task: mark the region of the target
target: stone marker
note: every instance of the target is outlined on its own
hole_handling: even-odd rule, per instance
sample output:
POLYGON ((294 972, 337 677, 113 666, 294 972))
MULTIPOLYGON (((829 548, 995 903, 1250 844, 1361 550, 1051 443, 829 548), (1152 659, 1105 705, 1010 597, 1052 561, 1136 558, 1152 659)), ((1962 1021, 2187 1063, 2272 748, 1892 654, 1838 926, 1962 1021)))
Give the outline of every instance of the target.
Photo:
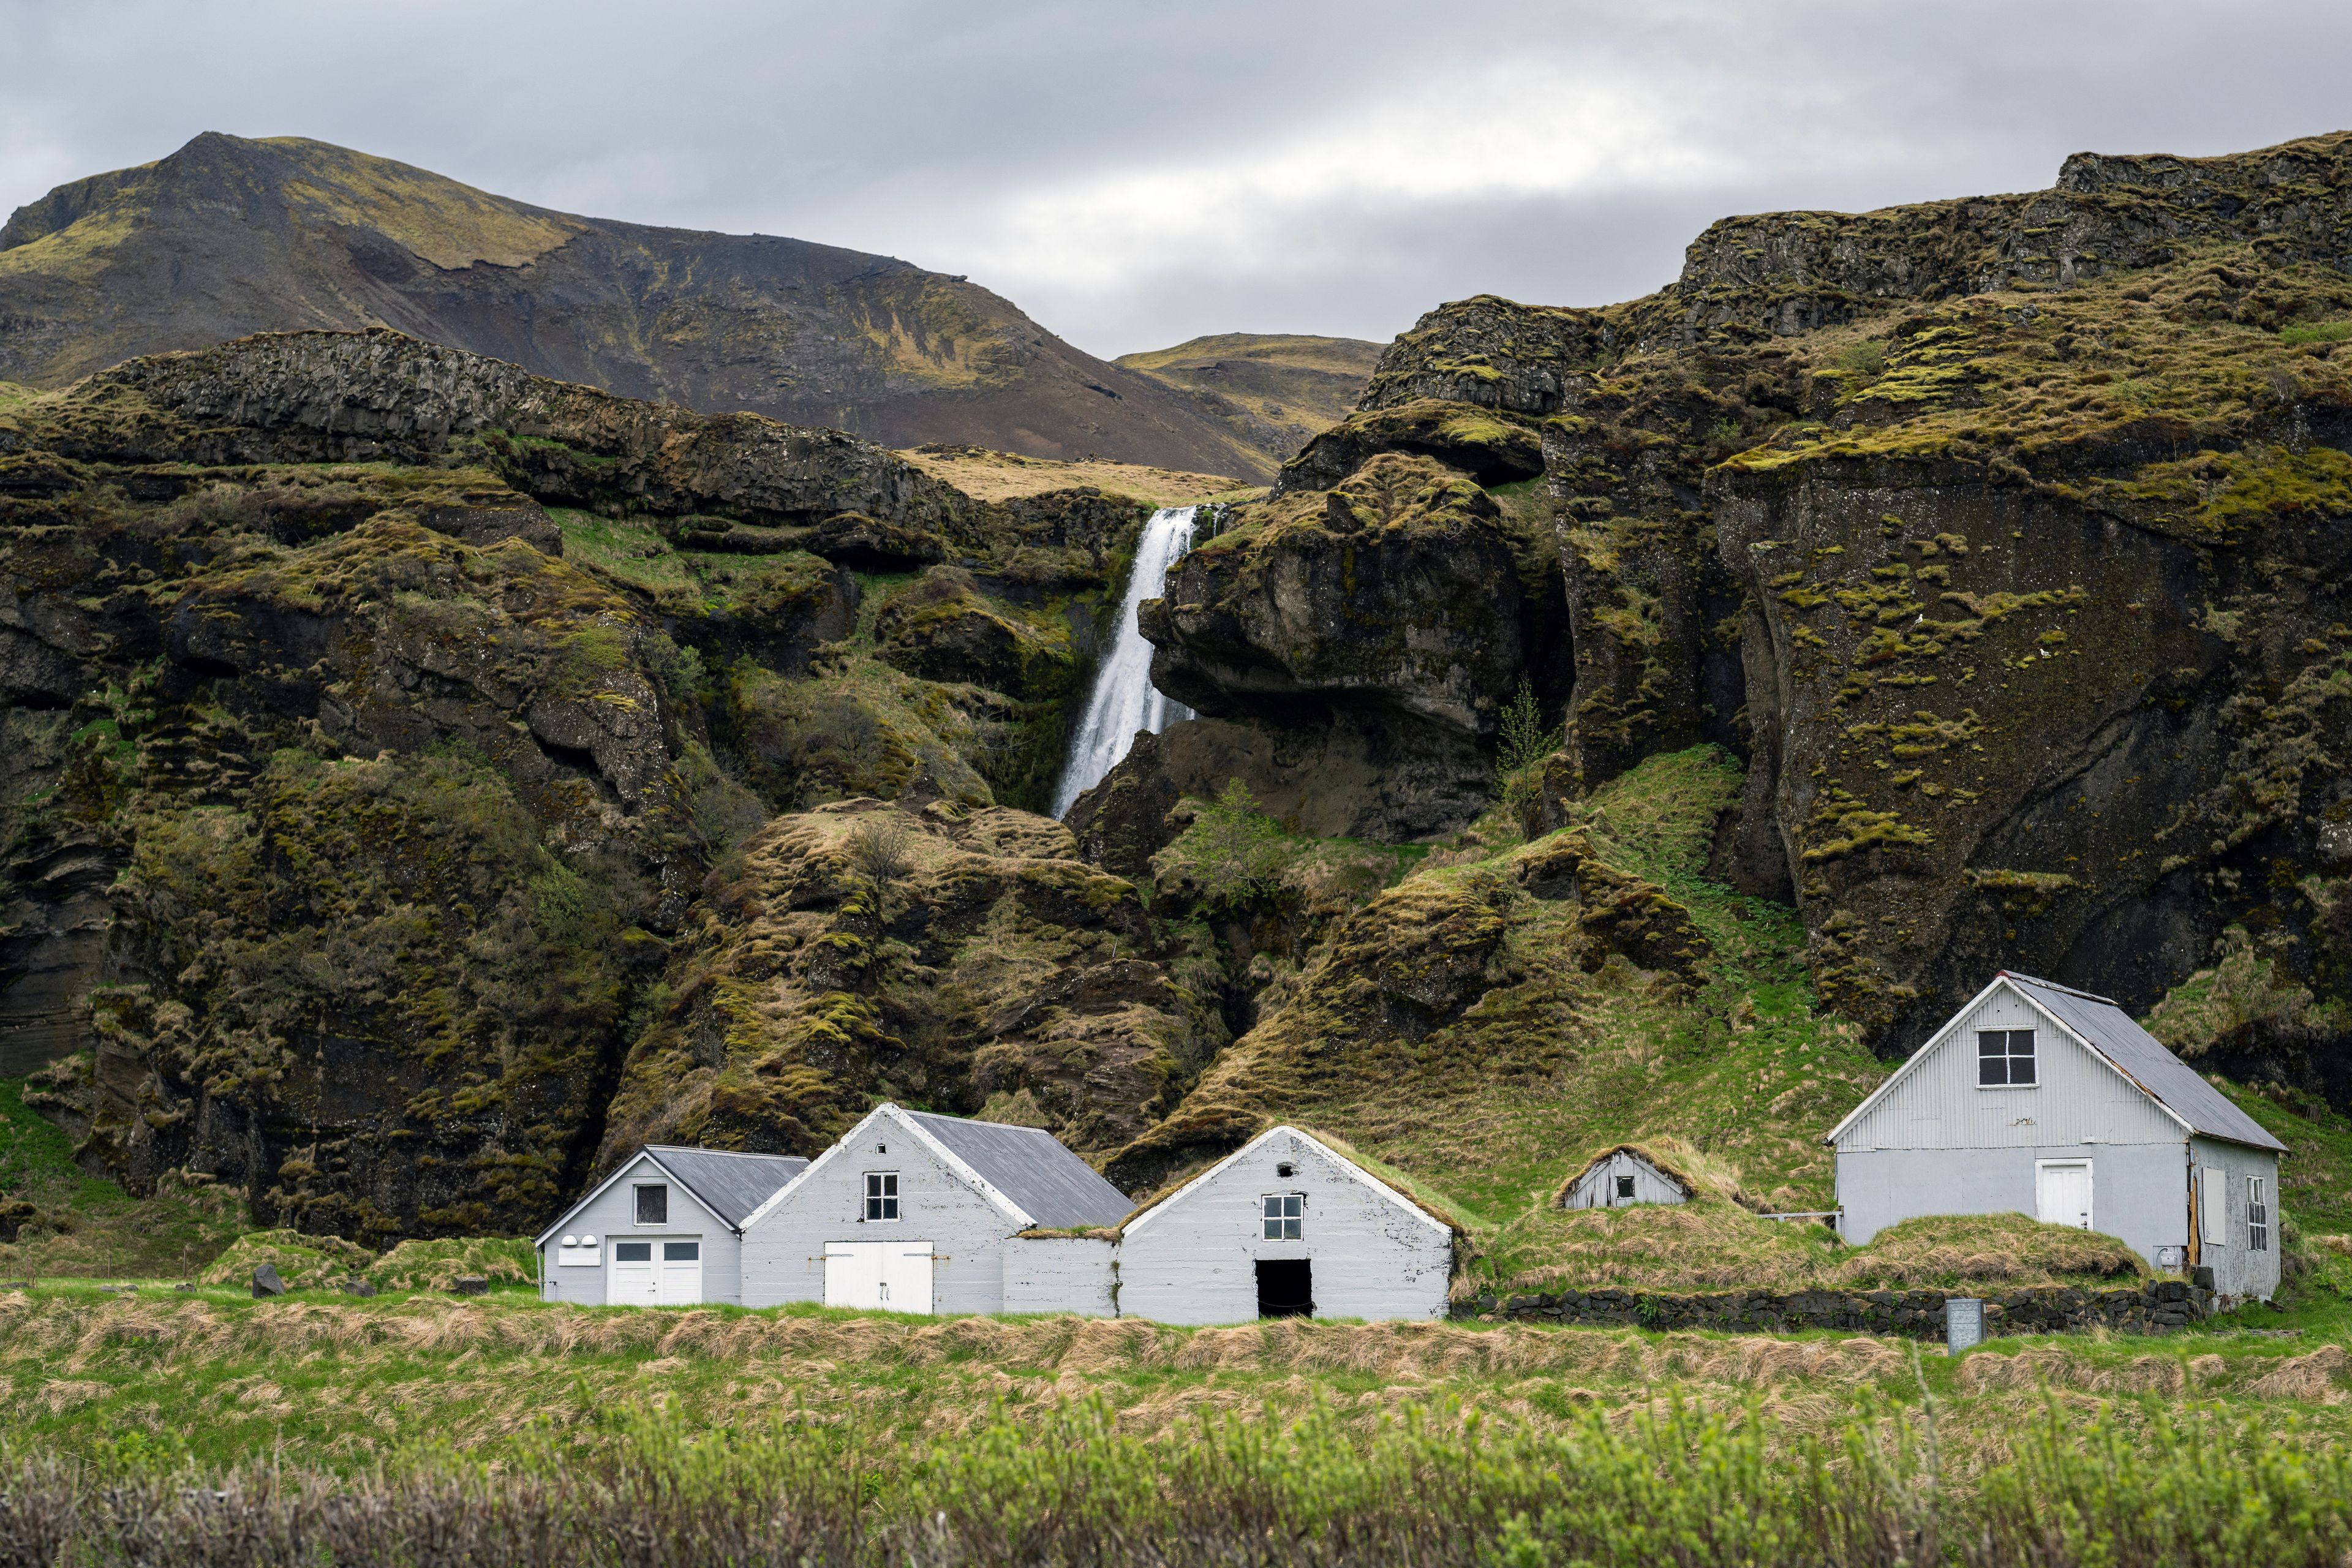
POLYGON ((198 1289, 194 1282, 179 1282, 173 1287, 175 1291, 184 1292, 192 1292, 198 1289))
POLYGON ((273 1265, 266 1262, 257 1266, 254 1271, 251 1288, 253 1297, 257 1300, 285 1295, 288 1288, 273 1265))
POLYGON ((378 1294, 378 1288, 372 1282, 361 1277, 352 1277, 346 1281, 343 1288, 346 1294, 362 1298, 373 1298, 378 1294))
POLYGON ((1981 1342, 1984 1336, 1984 1301, 1980 1299, 1950 1297, 1945 1302, 1948 1354, 1956 1355, 1981 1342))
POLYGON ((478 1276, 464 1276, 456 1279, 450 1289, 452 1293, 461 1296, 479 1296, 487 1294, 488 1283, 486 1278, 478 1276))

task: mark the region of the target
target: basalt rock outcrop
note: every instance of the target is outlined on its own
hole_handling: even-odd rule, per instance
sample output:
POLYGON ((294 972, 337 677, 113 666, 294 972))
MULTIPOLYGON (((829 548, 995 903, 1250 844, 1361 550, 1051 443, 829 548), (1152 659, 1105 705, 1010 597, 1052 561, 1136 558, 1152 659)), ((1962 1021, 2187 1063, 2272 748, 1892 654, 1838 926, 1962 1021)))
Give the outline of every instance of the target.
MULTIPOLYGON (((2314 1089, 2343 1083, 2338 1008, 2352 1000, 2343 819, 2350 751, 2352 386, 2339 343, 2352 333, 2352 136, 2334 135, 2227 159, 2074 157, 2052 191, 1846 215, 1778 214, 1725 221, 1693 244, 1680 280, 1654 297, 1594 311, 1522 307, 1486 296, 1433 311, 1384 356, 1358 414, 1312 444, 1283 475, 1281 504, 1302 514, 1402 454, 1507 486, 1493 455, 1538 444, 1573 661, 1564 682, 1530 671, 1566 733, 1544 773, 1537 826, 1570 821, 1577 802, 1644 757, 1714 741, 1746 762, 1746 795, 1719 826, 1713 874, 1801 910, 1820 991, 1890 1053, 1906 1049, 1997 966, 2047 973, 2147 1009, 2209 964, 2230 931, 2263 942, 2299 1011, 2249 1058, 2314 1089), (1462 427, 1503 433, 1447 444, 1449 405, 1462 427)), ((1236 620, 1161 614, 1171 680, 1199 697, 1233 701, 1236 620)), ((1259 666, 1311 668, 1321 649, 1259 666)))
MULTIPOLYGON (((983 505, 866 442, 746 416, 708 416, 531 377, 512 365, 381 331, 270 335, 118 369, 0 409, 0 683, 7 742, 0 1072, 36 1075, 31 1100, 74 1132, 82 1163, 144 1192, 179 1170, 240 1192, 265 1222, 363 1237, 531 1228, 597 1172, 630 1047, 692 983, 694 953, 741 946, 739 843, 829 800, 877 795, 904 800, 961 846, 920 931, 887 892, 875 976, 939 963, 957 919, 1013 921, 1042 959, 1021 971, 1028 999, 1060 998, 988 1037, 1012 1045, 977 1069, 965 1014, 877 1004, 885 1032, 917 1054, 836 1060, 794 1127, 887 1086, 940 1102, 997 1096, 1102 1143, 1130 1136, 1190 1045, 1188 1016, 1122 882, 1066 860, 1065 830, 1000 805, 1049 789, 1075 672, 1147 508, 1087 489, 983 505), (875 606, 857 570, 955 557, 916 584, 881 578, 875 606)), ((776 1131, 664 1076, 625 1079, 627 1122, 757 1145, 776 1131)), ((874 988, 832 970, 820 996, 868 996, 874 988)))

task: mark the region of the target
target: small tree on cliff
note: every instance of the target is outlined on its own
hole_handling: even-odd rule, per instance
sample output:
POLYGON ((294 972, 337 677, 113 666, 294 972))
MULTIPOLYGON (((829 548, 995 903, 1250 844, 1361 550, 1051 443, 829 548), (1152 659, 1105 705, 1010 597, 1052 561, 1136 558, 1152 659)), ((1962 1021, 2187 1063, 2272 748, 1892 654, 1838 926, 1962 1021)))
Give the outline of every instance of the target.
POLYGON ((1496 773, 1498 795, 1516 817, 1526 838, 1538 837, 1541 827, 1541 781, 1544 763, 1559 748, 1564 737, 1564 725, 1545 726, 1540 706, 1529 682, 1523 677, 1511 699, 1504 705, 1498 719, 1496 773))
POLYGON ((1213 910, 1235 910, 1275 890, 1287 857, 1281 826, 1265 813, 1249 789, 1239 778, 1232 778, 1215 801, 1202 807, 1183 843, 1193 862, 1192 876, 1202 889, 1202 904, 1213 910))

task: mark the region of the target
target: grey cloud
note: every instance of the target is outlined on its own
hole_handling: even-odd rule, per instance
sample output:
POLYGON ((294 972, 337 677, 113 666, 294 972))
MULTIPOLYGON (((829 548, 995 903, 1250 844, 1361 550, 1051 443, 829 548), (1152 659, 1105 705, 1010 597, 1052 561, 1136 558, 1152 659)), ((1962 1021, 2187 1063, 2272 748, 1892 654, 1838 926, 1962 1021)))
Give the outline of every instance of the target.
POLYGON ((1440 300, 1482 291, 1583 304, 1633 295, 1672 277, 1684 246, 1713 216, 1790 205, 1847 207, 2045 185, 2071 150, 2227 152, 2352 123, 2341 83, 2352 12, 2339 4, 1605 5, 1502 0, 1459 9, 1364 0, 1182 4, 82 4, 0 0, 10 90, 0 98, 0 205, 28 200, 58 181, 161 156, 202 130, 314 136, 424 165, 523 200, 641 222, 792 234, 972 273, 1077 342, 1107 354, 1224 330, 1315 330, 1384 338, 1440 300))

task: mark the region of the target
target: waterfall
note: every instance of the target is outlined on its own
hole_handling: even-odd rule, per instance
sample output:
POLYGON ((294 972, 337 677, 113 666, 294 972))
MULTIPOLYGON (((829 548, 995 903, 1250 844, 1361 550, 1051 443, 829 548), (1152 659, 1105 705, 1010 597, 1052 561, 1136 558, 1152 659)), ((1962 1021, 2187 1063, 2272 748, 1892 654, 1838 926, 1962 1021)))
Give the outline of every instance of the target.
POLYGON ((1120 609, 1116 642, 1100 667, 1081 722, 1076 731, 1052 813, 1057 818, 1066 814, 1080 794, 1094 785, 1125 756, 1138 730, 1160 732, 1171 722, 1192 717, 1192 710, 1162 695, 1150 681, 1151 646, 1140 634, 1136 616, 1140 602, 1160 595, 1168 571, 1191 545, 1197 507, 1161 509, 1151 516, 1141 535, 1120 609))

